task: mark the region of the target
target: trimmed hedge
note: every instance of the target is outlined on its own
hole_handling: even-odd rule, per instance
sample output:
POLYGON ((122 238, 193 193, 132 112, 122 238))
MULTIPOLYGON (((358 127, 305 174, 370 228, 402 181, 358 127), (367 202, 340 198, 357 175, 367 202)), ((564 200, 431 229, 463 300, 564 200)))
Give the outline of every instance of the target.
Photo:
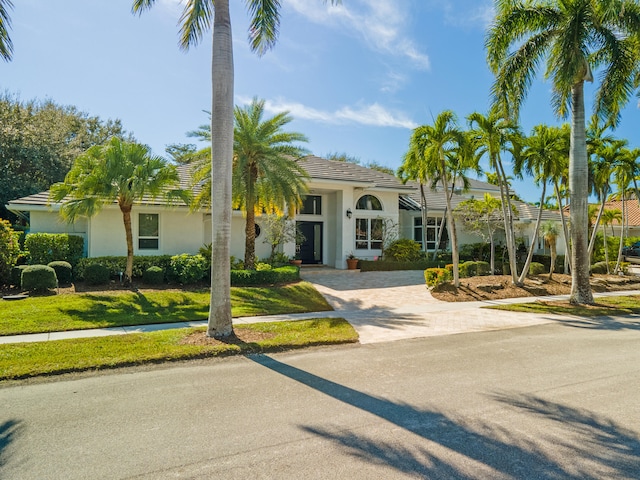
POLYGON ((257 286, 296 282, 300 280, 299 272, 299 268, 295 266, 282 266, 284 267, 275 268, 268 270, 231 270, 231 286, 257 286))
POLYGON ((536 262, 531 262, 529 268, 529 274, 532 275, 537 275, 542 274, 549 271, 547 270, 543 264, 536 262))
POLYGON ((51 262, 47 265, 55 270, 56 274, 59 284, 70 284, 72 280, 72 268, 71 264, 65 261, 55 261, 51 262))
POLYGON ((399 262, 415 262, 421 260, 424 256, 419 243, 411 239, 399 239, 390 243, 389 246, 385 248, 384 253, 385 260, 389 260, 399 262))
POLYGON ((423 259, 415 262, 400 262, 384 260, 373 261, 371 260, 361 260, 359 262, 359 267, 361 272, 374 271, 386 271, 409 270, 424 270, 428 268, 436 268, 442 265, 443 261, 432 261, 423 259))
POLYGON ((25 290, 34 291, 40 291, 40 292, 55 288, 58 286, 58 282, 55 270, 52 268, 45 265, 30 265, 22 270, 21 281, 21 288, 25 290))
POLYGON ((107 267, 99 264, 91 264, 86 267, 83 273, 86 282, 91 285, 100 285, 107 284, 110 279, 110 273, 107 267))
MULTIPOLYGON (((607 274, 607 268, 606 266, 607 262, 601 261, 602 262, 597 262, 591 266, 591 273, 596 274, 607 274)), ((621 262, 620 267, 621 271, 626 274, 628 272, 628 268, 630 264, 629 262, 621 262)), ((614 272, 617 261, 609 261, 609 269, 612 274, 614 272)))
POLYGON ((148 284, 154 285, 158 285, 163 283, 165 278, 165 274, 163 269, 156 266, 152 266, 147 269, 143 274, 143 281, 148 284))
MULTIPOLYGON (((110 276, 114 277, 118 277, 120 273, 125 271, 126 267, 126 256, 107 256, 103 257, 81 258, 75 268, 75 278, 82 280, 85 279, 85 270, 90 265, 97 264, 102 265, 108 269, 110 276)), ((170 255, 163 255, 159 256, 134 256, 133 267, 133 278, 142 278, 144 271, 153 266, 161 267, 165 272, 169 271, 171 259, 170 255)))
POLYGON ((22 272, 26 267, 27 269, 28 265, 17 265, 13 267, 11 271, 10 284, 18 288, 21 288, 21 280, 22 272))
POLYGON ((74 267, 83 256, 84 240, 81 236, 64 234, 34 233, 26 234, 25 243, 25 249, 28 250, 31 264, 47 264, 54 261, 65 261, 69 263, 74 267))

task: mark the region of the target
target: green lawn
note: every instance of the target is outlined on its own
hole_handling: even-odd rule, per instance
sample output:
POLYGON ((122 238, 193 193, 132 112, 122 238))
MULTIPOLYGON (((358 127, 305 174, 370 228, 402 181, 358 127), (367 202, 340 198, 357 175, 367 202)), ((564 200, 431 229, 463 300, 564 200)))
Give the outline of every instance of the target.
POLYGON ((204 328, 192 328, 174 329, 150 333, 30 343, 0 345, 0 380, 15 379, 88 370, 111 368, 149 363, 227 355, 277 351, 319 345, 340 344, 357 342, 358 336, 352 326, 343 319, 312 319, 302 321, 265 323, 244 325, 235 329, 240 337, 243 330, 266 333, 268 338, 247 343, 241 342, 220 343, 213 345, 196 345, 184 343, 185 339, 196 332, 204 332, 204 328))
POLYGON ((537 301, 532 303, 528 303, 505 305, 498 305, 482 308, 488 308, 511 311, 535 313, 573 315, 587 317, 627 315, 634 314, 640 314, 640 296, 618 296, 614 297, 600 297, 596 299, 596 304, 589 306, 581 306, 568 305, 567 302, 551 302, 537 301))
MULTIPOLYGON (((0 301, 0 336, 9 335, 148 324, 199 320, 208 318, 209 291, 187 292, 159 290, 144 293, 127 291, 99 294, 80 294, 33 297, 17 301, 0 301)), ((231 289, 233 317, 291 313, 301 313, 332 310, 322 296, 307 281, 294 284, 275 287, 235 287, 231 289)))

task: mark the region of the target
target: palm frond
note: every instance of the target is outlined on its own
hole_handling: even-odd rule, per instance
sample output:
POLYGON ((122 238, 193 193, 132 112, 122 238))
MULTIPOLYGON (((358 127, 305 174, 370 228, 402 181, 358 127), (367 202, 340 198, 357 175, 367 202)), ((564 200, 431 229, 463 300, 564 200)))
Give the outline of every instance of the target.
POLYGON ((11 60, 13 52, 13 45, 9 33, 11 26, 11 21, 9 15, 9 10, 13 8, 12 0, 0 0, 0 57, 7 61, 11 60))

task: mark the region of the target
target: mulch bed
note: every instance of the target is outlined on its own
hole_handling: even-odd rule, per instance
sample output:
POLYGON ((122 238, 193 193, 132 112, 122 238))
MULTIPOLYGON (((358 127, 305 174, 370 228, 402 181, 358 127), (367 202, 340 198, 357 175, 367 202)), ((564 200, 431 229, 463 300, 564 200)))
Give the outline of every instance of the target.
POLYGON ((260 332, 236 327, 234 330, 234 335, 222 340, 218 340, 207 336, 206 332, 196 332, 184 338, 180 343, 188 345, 219 345, 230 344, 239 345, 256 342, 269 339, 275 337, 275 333, 265 332, 260 332))
MULTIPOLYGON (((456 289, 452 284, 445 284, 435 287, 431 292, 432 296, 439 300, 450 302, 460 302, 512 298, 569 294, 571 290, 571 275, 554 274, 552 280, 546 275, 528 276, 523 287, 518 287, 512 284, 512 277, 503 275, 485 276, 465 278, 460 280, 460 287, 456 289)), ((592 291, 597 292, 632 290, 640 289, 640 277, 623 277, 611 275, 591 275, 592 291)))

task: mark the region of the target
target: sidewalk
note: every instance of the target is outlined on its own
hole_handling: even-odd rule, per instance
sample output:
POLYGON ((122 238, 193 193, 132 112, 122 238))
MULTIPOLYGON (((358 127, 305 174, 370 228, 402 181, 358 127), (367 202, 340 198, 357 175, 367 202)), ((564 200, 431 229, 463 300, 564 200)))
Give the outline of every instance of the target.
MULTIPOLYGON (((576 319, 572 316, 546 315, 503 311, 481 308, 492 305, 569 299, 569 295, 518 298, 490 301, 462 302, 444 302, 434 299, 425 286, 422 272, 371 272, 365 273, 320 269, 308 271, 302 270, 301 277, 314 285, 335 311, 233 318, 234 325, 252 323, 301 320, 312 318, 345 318, 358 332, 362 344, 386 342, 394 340, 523 327, 576 319)), ((207 320, 198 321, 47 333, 0 337, 0 344, 31 342, 142 333, 178 328, 206 326, 207 320)), ((639 295, 640 291, 625 291, 619 292, 595 293, 594 297, 625 295, 639 295)))

